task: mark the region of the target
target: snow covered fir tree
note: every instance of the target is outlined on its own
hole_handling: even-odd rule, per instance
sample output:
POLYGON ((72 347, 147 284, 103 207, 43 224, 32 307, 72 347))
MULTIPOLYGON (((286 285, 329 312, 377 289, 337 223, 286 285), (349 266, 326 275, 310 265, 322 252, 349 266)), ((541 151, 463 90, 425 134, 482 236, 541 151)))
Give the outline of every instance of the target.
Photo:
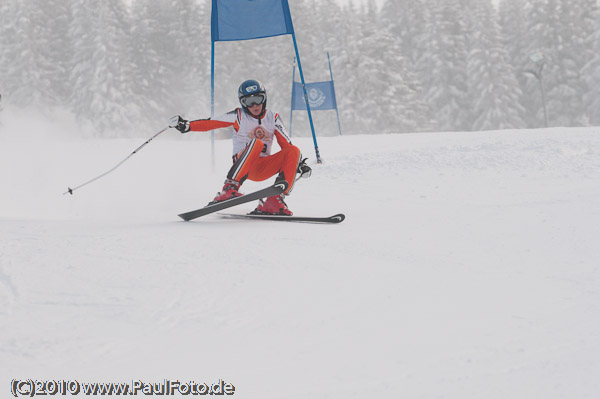
MULTIPOLYGON (((326 52, 330 51, 344 134, 532 128, 545 126, 543 105, 547 106, 548 126, 583 126, 600 124, 600 12, 597 0, 456 0, 387 0, 379 7, 352 1, 343 7, 332 1, 294 0, 290 3, 307 82, 329 80, 326 52), (545 105, 538 80, 525 72, 533 67, 530 57, 535 51, 544 55, 543 83, 545 105)), ((4 0, 0 6, 0 86, 4 107, 42 113, 65 110, 97 136, 142 135, 162 124, 173 114, 210 115, 210 4, 209 0, 184 1, 114 0, 99 2, 76 0, 4 0)), ((293 55, 291 42, 280 37, 239 43, 217 43, 216 68, 216 113, 233 108, 236 85, 249 77, 258 77, 271 89, 271 106, 283 112, 289 112, 293 55)), ((326 112, 314 114, 318 135, 337 135, 336 117, 326 112)), ((310 135, 305 113, 295 113, 295 134, 310 135)))

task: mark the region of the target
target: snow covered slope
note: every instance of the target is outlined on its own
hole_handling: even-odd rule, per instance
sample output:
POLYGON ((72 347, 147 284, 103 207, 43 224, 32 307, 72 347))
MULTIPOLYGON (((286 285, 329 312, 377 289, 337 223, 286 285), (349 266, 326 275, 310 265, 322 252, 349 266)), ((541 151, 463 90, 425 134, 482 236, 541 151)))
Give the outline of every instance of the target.
MULTIPOLYGON (((136 379, 154 383, 168 379, 211 383, 222 379, 234 385, 236 398, 596 398, 600 393, 600 137, 600 128, 488 132, 385 135, 320 138, 319 143, 324 165, 314 165, 313 177, 299 182, 287 203, 297 215, 330 215, 342 211, 348 218, 340 225, 316 225, 222 219, 214 215, 186 224, 175 215, 204 205, 220 188, 230 161, 230 142, 218 140, 216 172, 212 174, 209 141, 175 140, 176 132, 165 133, 111 174, 67 197, 62 192, 110 169, 145 140, 52 140, 5 133, 0 144, 0 388, 7 398, 12 378, 129 382, 136 379)), ((294 139, 307 156, 313 156, 311 138, 294 139)), ((241 191, 250 191, 265 184, 247 182, 241 191)), ((254 203, 235 209, 250 212, 254 203)))

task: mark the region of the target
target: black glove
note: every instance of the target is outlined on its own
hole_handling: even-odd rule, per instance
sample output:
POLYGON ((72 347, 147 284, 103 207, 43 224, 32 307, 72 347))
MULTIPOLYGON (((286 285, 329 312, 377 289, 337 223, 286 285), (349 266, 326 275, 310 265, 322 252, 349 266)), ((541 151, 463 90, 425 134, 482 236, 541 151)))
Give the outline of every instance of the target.
POLYGON ((312 173, 312 169, 306 164, 306 160, 309 158, 305 158, 299 163, 297 171, 300 175, 300 178, 306 178, 310 177, 312 173))
POLYGON ((181 132, 181 133, 185 133, 190 131, 189 121, 183 119, 180 115, 176 115, 170 119, 170 123, 168 127, 175 128, 181 132))

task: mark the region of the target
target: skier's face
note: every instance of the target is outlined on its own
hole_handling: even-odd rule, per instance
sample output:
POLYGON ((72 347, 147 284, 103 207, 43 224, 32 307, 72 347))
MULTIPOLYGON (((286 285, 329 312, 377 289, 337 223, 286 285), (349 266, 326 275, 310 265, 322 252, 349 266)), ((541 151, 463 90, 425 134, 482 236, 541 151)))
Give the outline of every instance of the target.
POLYGON ((261 114, 262 110, 262 104, 256 104, 249 107, 248 108, 248 109, 253 116, 258 116, 261 114))

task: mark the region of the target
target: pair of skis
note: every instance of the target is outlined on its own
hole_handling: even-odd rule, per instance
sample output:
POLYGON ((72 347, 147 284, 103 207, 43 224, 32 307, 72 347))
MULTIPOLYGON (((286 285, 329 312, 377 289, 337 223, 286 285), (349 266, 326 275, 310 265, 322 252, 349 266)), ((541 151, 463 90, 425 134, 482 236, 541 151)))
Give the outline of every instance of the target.
MULTIPOLYGON (((287 182, 277 182, 271 186, 242 196, 236 197, 223 201, 211 204, 199 209, 177 215, 185 221, 189 221, 212 213, 255 200, 280 194, 284 192, 288 186, 287 182)), ((314 223, 340 223, 345 219, 345 215, 339 214, 328 217, 310 217, 277 215, 232 214, 227 213, 218 215, 228 218, 268 220, 275 221, 301 222, 314 223)))

